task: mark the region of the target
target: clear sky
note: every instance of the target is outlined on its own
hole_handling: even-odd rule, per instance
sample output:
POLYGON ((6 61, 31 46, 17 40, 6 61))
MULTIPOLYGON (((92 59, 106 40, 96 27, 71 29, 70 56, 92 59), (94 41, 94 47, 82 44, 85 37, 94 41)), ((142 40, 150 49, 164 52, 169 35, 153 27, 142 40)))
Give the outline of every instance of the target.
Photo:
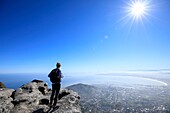
POLYGON ((56 61, 61 62, 63 71, 67 73, 76 72, 92 72, 96 73, 105 72, 114 72, 122 70, 149 69, 170 69, 170 0, 147 0, 148 2, 145 7, 143 15, 140 19, 133 14, 129 16, 128 9, 132 7, 133 0, 57 0, 1 0, 0 3, 0 73, 11 73, 44 72, 46 73, 55 67, 56 61))

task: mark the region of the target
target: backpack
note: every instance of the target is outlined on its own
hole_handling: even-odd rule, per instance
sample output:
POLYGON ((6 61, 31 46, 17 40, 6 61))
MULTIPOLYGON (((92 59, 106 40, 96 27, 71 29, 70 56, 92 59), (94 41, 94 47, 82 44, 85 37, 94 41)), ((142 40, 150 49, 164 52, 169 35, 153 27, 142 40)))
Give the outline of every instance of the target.
POLYGON ((58 69, 54 69, 53 71, 52 69, 52 73, 51 71, 49 78, 50 76, 50 81, 53 83, 60 83, 61 79, 59 74, 59 70, 58 69))

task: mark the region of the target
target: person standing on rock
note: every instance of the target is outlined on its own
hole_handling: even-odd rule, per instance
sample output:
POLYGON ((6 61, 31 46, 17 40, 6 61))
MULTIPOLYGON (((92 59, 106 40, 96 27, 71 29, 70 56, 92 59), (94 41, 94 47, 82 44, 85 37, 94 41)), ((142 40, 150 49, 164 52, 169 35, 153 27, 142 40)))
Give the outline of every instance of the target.
POLYGON ((56 68, 51 71, 48 76, 49 77, 51 82, 52 82, 52 93, 50 99, 50 106, 55 107, 57 103, 58 95, 60 90, 61 84, 60 85, 61 79, 62 77, 63 79, 63 76, 60 69, 61 65, 61 64, 57 62, 56 67, 56 68), (54 100, 54 104, 53 102, 54 100))

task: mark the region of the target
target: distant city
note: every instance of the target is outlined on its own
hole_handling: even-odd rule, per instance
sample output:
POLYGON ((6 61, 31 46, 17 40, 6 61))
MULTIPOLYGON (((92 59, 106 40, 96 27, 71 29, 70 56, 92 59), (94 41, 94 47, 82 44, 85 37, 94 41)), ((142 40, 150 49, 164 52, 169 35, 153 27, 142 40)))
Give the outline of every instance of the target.
MULTIPOLYGON (((122 87, 110 85, 91 85, 81 84, 77 84, 67 87, 67 88, 75 91, 78 92, 81 97, 80 101, 81 105, 82 112, 85 113, 134 113, 134 112, 139 113, 169 113, 170 111, 170 87, 169 85, 165 86, 161 86, 143 85, 137 85, 134 87, 122 87)), ((170 76, 169 79, 165 79, 167 83, 170 83, 170 76)))

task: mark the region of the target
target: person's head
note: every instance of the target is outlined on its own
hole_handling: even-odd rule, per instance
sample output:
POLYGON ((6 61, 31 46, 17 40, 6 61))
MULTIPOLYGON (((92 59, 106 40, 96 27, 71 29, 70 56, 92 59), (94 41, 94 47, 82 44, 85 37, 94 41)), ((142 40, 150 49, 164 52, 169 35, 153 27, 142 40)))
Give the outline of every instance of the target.
POLYGON ((61 64, 58 62, 57 61, 56 67, 59 68, 61 67, 61 64))

